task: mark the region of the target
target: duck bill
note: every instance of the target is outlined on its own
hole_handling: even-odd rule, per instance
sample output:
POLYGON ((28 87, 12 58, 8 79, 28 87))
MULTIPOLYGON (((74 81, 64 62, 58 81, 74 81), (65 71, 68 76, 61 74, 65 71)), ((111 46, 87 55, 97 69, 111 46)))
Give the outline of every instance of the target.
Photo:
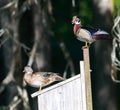
POLYGON ((75 20, 72 20, 72 24, 75 24, 75 20))

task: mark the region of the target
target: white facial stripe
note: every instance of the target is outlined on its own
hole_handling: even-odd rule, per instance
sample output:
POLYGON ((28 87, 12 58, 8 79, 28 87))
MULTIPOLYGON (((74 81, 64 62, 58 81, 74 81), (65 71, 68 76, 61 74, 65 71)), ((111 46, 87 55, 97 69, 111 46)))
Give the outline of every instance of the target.
POLYGON ((76 21, 75 24, 80 24, 80 22, 76 21))

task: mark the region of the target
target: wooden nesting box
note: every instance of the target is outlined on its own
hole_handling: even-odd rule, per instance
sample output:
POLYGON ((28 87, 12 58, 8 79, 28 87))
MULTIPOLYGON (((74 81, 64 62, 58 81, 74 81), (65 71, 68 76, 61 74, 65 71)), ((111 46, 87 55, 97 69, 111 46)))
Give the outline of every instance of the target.
POLYGON ((89 71, 84 69, 86 69, 85 64, 86 59, 83 63, 83 61, 80 62, 80 74, 77 75, 71 78, 67 79, 66 80, 52 86, 32 94, 31 96, 34 97, 38 96, 38 106, 39 110, 92 110, 92 105, 91 90, 90 75, 85 75, 85 72, 90 72, 90 68, 89 71))

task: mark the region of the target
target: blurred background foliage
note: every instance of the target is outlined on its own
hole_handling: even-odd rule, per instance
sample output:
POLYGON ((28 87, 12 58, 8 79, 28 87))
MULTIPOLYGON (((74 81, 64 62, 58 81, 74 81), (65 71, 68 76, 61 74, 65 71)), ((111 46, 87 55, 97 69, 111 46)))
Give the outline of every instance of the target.
POLYGON ((119 13, 120 15, 120 1, 118 0, 114 0, 114 17, 116 17, 119 13))
MULTIPOLYGON (((73 25, 71 23, 72 17, 75 15, 79 16, 81 20, 83 25, 87 26, 91 26, 93 25, 92 22, 93 24, 92 18, 93 20, 92 2, 89 0, 88 1, 84 0, 77 0, 75 1, 76 5, 74 8, 72 5, 72 1, 66 0, 65 1, 59 0, 61 1, 52 0, 53 12, 53 23, 52 27, 53 31, 54 32, 56 36, 58 36, 63 39, 63 40, 69 51, 74 63, 74 68, 75 66, 76 73, 79 73, 79 62, 82 58, 82 52, 80 49, 78 53, 77 50, 82 48, 80 47, 84 44, 82 43, 78 43, 80 42, 76 40, 73 33, 73 25)), ((52 58, 55 58, 56 54, 52 54, 55 56, 52 58)), ((55 44, 54 46, 56 47, 55 44)), ((57 53, 58 55, 58 50, 57 53)), ((64 66, 65 68, 65 65, 64 66)))
MULTIPOLYGON (((114 10, 113 15, 108 16, 109 15, 108 13, 104 13, 107 15, 103 15, 103 17, 103 19, 98 19, 101 20, 95 19, 95 10, 98 14, 100 10, 95 9, 96 5, 93 3, 97 0, 75 0, 75 7, 73 6, 72 1, 73 0, 52 0, 50 1, 52 10, 49 14, 49 10, 48 7, 49 0, 37 0, 40 1, 41 11, 42 14, 40 16, 40 21, 45 22, 43 24, 40 22, 40 26, 43 26, 43 30, 38 34, 44 33, 42 37, 49 39, 47 43, 45 42, 42 47, 47 46, 47 47, 43 48, 44 51, 48 51, 48 47, 50 47, 50 53, 45 55, 45 60, 50 58, 50 62, 49 60, 47 67, 46 65, 42 69, 38 67, 37 66, 37 62, 33 63, 35 71, 41 70, 48 71, 59 72, 62 76, 64 71, 66 71, 67 63, 68 63, 66 59, 64 51, 61 48, 63 44, 62 45, 63 42, 65 46, 67 50, 66 50, 69 54, 69 56, 73 64, 75 72, 74 75, 79 73, 79 60, 83 60, 82 53, 82 49, 81 49, 84 44, 84 43, 77 40, 74 36, 73 30, 73 26, 71 22, 73 16, 76 15, 81 18, 82 25, 87 26, 93 27, 100 26, 98 27, 103 27, 103 29, 108 30, 110 34, 111 32, 112 24, 115 17, 118 16, 120 4, 120 0, 114 0, 114 10), (108 15, 107 22, 108 21, 110 21, 110 24, 105 24, 105 20, 104 17, 108 15), (108 25, 106 26, 111 29, 107 29, 104 25, 108 25)), ((119 92, 117 95, 116 92, 116 84, 114 84, 111 80, 110 74, 110 70, 106 72, 107 67, 111 67, 111 60, 109 64, 110 65, 105 65, 104 61, 108 58, 110 58, 110 54, 112 45, 112 42, 108 43, 109 42, 98 42, 96 43, 91 45, 90 50, 91 67, 92 71, 93 95, 94 105, 94 110, 120 110, 120 106, 119 102, 120 98, 119 92), (99 68, 95 66, 98 64, 100 63, 99 67, 106 66, 106 67, 105 69, 104 67, 99 69, 99 68), (108 55, 105 59, 101 59, 104 58, 104 53, 108 55), (97 75, 95 71, 101 72, 101 73, 97 75), (117 98, 117 104, 118 106, 116 108, 116 96, 117 98), (105 100, 103 104, 103 99, 102 99, 103 97, 105 100), (115 90, 114 94, 110 91, 114 91, 115 90), (99 61, 103 61, 102 63, 99 61), (100 46, 103 45, 104 47, 100 46)), ((17 77, 16 80, 18 85, 19 83, 18 79, 19 80, 23 79, 18 77, 23 77, 23 75, 22 71, 24 66, 27 65, 28 59, 29 61, 28 55, 24 55, 25 53, 29 53, 31 48, 32 48, 34 41, 34 33, 33 31, 35 26, 33 23, 33 18, 32 14, 36 13, 34 9, 34 1, 36 0, 18 0, 19 2, 19 9, 23 4, 23 3, 27 1, 31 2, 24 6, 23 9, 26 12, 23 12, 22 17, 20 14, 19 22, 19 30, 20 38, 18 38, 19 41, 29 47, 29 48, 26 52, 22 47, 20 55, 22 56, 21 60, 22 64, 21 62, 22 67, 17 65, 17 69, 16 69, 18 72, 18 67, 20 67, 19 73, 17 73, 13 76, 17 77)), ((0 52, 3 54, 0 54, 0 63, 1 61, 0 68, 0 82, 4 79, 7 74, 8 68, 4 70, 5 63, 3 59, 4 55, 3 52, 7 50, 8 49, 1 47, 5 45, 3 44, 0 48, 0 52), (5 73, 6 74, 1 74, 1 73, 5 73)), ((5 107, 1 107, 4 106, 8 106, 8 102, 11 102, 6 99, 6 95, 7 93, 8 97, 11 92, 14 94, 10 89, 10 85, 4 92, 0 93, 0 98, 1 96, 0 103, 0 110, 5 110, 5 107), (4 102, 2 101, 5 100, 4 102)), ((36 103, 35 99, 30 99, 30 94, 34 92, 33 88, 28 88, 25 89, 27 89, 30 102, 31 110, 37 110, 36 103)), ((12 25, 11 21, 11 19, 15 19, 14 16, 10 17, 10 13, 13 8, 8 8, 8 10, 5 9, 6 16, 4 13, 0 14, 3 16, 11 23, 10 26, 11 27, 17 23, 13 24, 12 25), (8 16, 7 18, 5 17, 8 16)), ((71 67, 68 67, 67 72, 67 78, 71 77, 70 68, 71 67)), ((5 20, 2 18, 0 25, 2 29, 4 24, 5 23, 1 23, 5 20)), ((4 4, 2 0, 0 0, 0 7, 2 7, 5 3, 4 4)), ((16 0, 14 0, 8 1, 10 0, 5 0, 3 1, 7 3, 14 1, 16 0)), ((22 109, 18 107, 19 108, 14 110, 23 110, 22 109)), ((43 45, 40 41, 39 46, 43 45)), ((37 53, 38 57, 39 51, 38 49, 37 53)), ((12 54, 11 56, 15 56, 15 54, 12 54)), ((96 18, 99 18, 99 14, 98 16, 96 18)), ((11 32, 14 36, 13 32, 15 31, 11 32)), ((18 10, 17 10, 18 13, 20 11, 18 10)), ((99 0, 97 1, 101 1, 103 0, 99 0)), ((6 54, 10 54, 9 52, 6 54)), ((2 13, 4 10, 1 11, 2 13)), ((12 45, 8 46, 9 47, 12 45)), ((9 60, 8 63, 10 62, 9 60)))

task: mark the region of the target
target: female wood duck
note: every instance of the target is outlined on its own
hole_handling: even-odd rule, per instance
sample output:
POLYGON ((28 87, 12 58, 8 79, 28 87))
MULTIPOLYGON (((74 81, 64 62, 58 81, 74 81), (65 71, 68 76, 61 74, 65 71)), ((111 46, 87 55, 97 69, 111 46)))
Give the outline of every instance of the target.
POLYGON ((61 77, 55 73, 49 72, 39 72, 33 73, 33 69, 31 67, 27 66, 26 65, 23 72, 25 72, 24 77, 25 82, 29 85, 33 87, 39 88, 40 91, 42 87, 45 86, 46 86, 56 81, 62 81, 65 79, 61 77))
POLYGON ((95 41, 98 40, 103 40, 110 39, 110 35, 106 32, 102 30, 98 29, 91 28, 87 27, 83 27, 81 24, 81 22, 79 18, 76 17, 78 16, 74 16, 72 20, 72 24, 74 24, 73 30, 75 35, 76 35, 77 39, 81 41, 85 42, 85 46, 83 46, 83 48, 87 48, 89 45, 90 44, 95 41))

